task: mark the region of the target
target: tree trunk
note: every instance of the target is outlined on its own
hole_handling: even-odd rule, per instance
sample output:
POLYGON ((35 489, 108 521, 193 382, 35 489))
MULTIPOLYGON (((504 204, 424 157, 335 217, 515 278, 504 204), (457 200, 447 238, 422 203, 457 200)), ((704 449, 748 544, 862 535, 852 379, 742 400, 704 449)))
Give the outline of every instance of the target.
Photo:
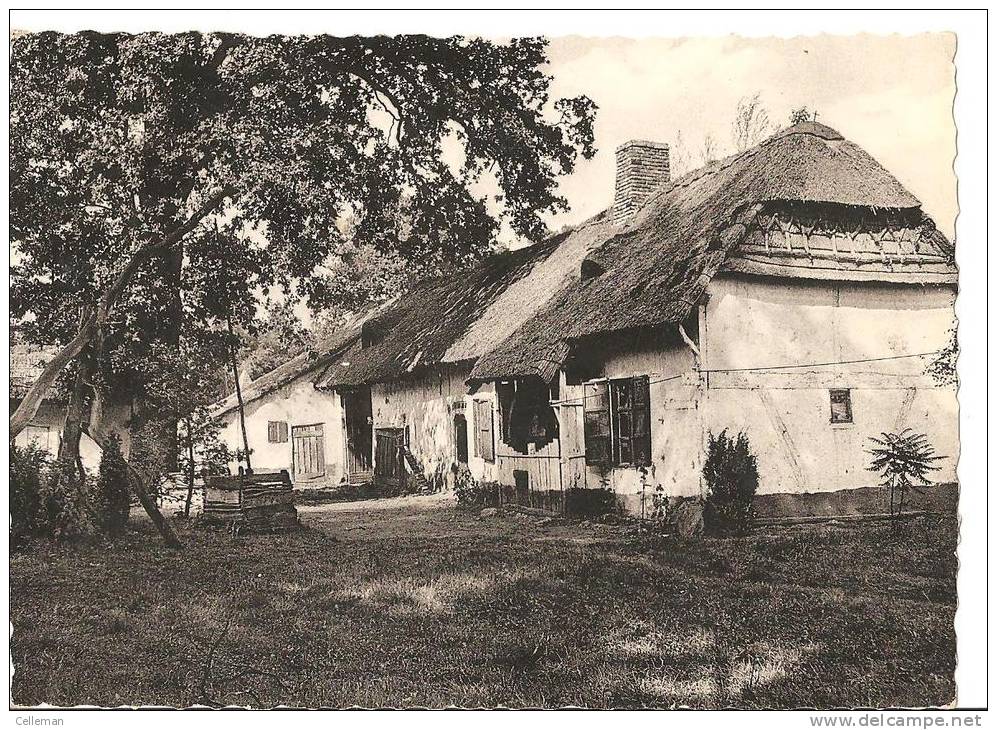
POLYGON ((89 352, 83 352, 77 360, 77 373, 66 411, 66 416, 63 426, 58 455, 59 461, 75 466, 81 478, 85 478, 85 471, 80 454, 80 442, 85 423, 87 399, 92 387, 91 383, 94 371, 92 358, 89 352))
MULTIPOLYGON (((152 480, 129 462, 127 465, 129 481, 129 485, 148 515, 167 546, 173 548, 182 548, 182 544, 172 527, 162 514, 159 509, 150 487, 152 480)), ((88 433, 97 442, 103 444, 111 434, 100 425, 93 430, 88 433)))
POLYGON ((56 355, 45 367, 42 373, 29 390, 9 419, 9 440, 13 441, 27 426, 36 415, 39 407, 54 384, 57 377, 69 362, 73 361, 94 337, 97 329, 95 319, 91 317, 84 324, 74 339, 60 350, 56 355))

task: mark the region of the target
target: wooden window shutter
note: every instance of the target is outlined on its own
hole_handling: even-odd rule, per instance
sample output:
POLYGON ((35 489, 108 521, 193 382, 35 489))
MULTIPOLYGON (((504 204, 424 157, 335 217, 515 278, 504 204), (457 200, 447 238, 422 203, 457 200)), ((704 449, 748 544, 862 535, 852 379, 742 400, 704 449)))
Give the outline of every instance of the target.
POLYGON ((491 462, 495 460, 493 430, 493 411, 490 401, 474 401, 475 441, 475 449, 476 455, 485 460, 491 462))
POLYGON ((633 432, 632 441, 634 465, 646 467, 651 466, 651 409, 648 376, 641 376, 633 379, 633 432))
POLYGON ((586 464, 593 465, 604 465, 610 463, 611 453, 611 432, 609 400, 609 385, 607 381, 585 383, 583 401, 584 417, 585 457, 586 464))
POLYGON ((284 421, 268 421, 268 443, 288 443, 288 424, 284 421))

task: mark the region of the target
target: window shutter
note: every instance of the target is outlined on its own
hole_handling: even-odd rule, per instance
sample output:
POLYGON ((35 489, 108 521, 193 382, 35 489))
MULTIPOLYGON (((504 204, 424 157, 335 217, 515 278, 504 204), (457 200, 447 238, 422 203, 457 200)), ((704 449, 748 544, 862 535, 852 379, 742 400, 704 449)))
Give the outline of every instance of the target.
POLYGON ((287 422, 281 421, 268 421, 268 443, 287 443, 288 439, 288 426, 287 422))
POLYGON ((641 376, 633 379, 633 456, 635 465, 647 467, 651 465, 651 412, 648 376, 641 376))
POLYGON ((611 435, 609 401, 609 386, 607 381, 585 383, 583 401, 584 417, 585 457, 586 464, 593 465, 604 465, 609 463, 611 454, 611 435))
POLYGON ((476 455, 491 463, 495 458, 493 432, 493 412, 490 401, 474 401, 475 439, 475 447, 476 455))

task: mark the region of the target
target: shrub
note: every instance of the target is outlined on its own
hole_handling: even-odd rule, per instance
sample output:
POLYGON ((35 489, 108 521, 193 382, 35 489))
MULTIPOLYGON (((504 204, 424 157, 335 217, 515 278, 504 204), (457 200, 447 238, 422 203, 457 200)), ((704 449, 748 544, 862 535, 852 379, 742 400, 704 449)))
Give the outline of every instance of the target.
POLYGON ((22 449, 12 443, 10 447, 10 507, 11 519, 10 536, 12 545, 21 544, 25 538, 38 532, 42 521, 41 507, 44 488, 44 478, 49 460, 46 452, 33 443, 22 449))
POLYGON ((610 514, 620 514, 620 507, 614 491, 606 486, 596 488, 569 488, 565 493, 565 512, 572 516, 590 519, 610 514))
POLYGON ((704 518, 707 529, 716 534, 745 534, 750 527, 754 517, 752 501, 758 486, 757 458, 752 453, 747 436, 742 432, 735 438, 728 437, 726 429, 716 436, 710 433, 707 457, 703 470, 707 491, 704 518))
POLYGON ((76 464, 58 460, 53 460, 44 473, 41 512, 42 519, 39 526, 40 533, 57 540, 78 537, 89 530, 92 505, 89 500, 91 489, 90 479, 81 474, 76 464))
POLYGON ((929 484, 927 473, 940 469, 934 464, 945 457, 937 455, 924 434, 915 433, 909 428, 898 432, 883 432, 880 438, 870 437, 869 441, 874 445, 866 451, 872 456, 868 470, 881 474, 881 485, 889 489, 890 501, 890 514, 895 519, 901 517, 910 490, 929 484))
POLYGON ((121 452, 120 439, 116 434, 112 434, 104 444, 97 478, 94 503, 97 522, 103 532, 113 539, 119 537, 124 533, 127 523, 130 504, 127 464, 121 452))
POLYGON ((56 540, 76 537, 89 531, 93 506, 91 498, 93 489, 92 481, 76 464, 51 460, 46 452, 33 444, 22 449, 12 444, 10 448, 10 480, 11 546, 21 545, 30 536, 48 537, 56 540))
POLYGON ((454 467, 455 480, 454 481, 454 488, 455 494, 458 504, 469 506, 480 505, 482 496, 477 482, 471 473, 467 465, 462 464, 454 467))

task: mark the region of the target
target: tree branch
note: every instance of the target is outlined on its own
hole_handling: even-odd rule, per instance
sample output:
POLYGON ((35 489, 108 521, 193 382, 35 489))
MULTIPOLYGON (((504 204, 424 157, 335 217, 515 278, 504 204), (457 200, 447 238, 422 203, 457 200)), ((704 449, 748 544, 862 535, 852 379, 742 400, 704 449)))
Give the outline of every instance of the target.
MULTIPOLYGON (((32 419, 58 375, 68 363, 78 357, 85 347, 102 335, 108 314, 140 267, 159 253, 170 249, 197 226, 203 219, 227 198, 235 194, 235 187, 227 186, 213 194, 183 223, 158 241, 148 241, 136 250, 127 264, 103 293, 96 313, 87 316, 73 340, 59 351, 45 367, 41 375, 32 386, 11 417, 9 438, 12 442, 32 419)), ((159 510, 150 488, 149 478, 129 462, 127 468, 131 488, 167 545, 172 548, 181 548, 182 544, 172 527, 159 510)), ((92 419, 87 433, 98 443, 103 444, 109 434, 98 419, 92 419)))

